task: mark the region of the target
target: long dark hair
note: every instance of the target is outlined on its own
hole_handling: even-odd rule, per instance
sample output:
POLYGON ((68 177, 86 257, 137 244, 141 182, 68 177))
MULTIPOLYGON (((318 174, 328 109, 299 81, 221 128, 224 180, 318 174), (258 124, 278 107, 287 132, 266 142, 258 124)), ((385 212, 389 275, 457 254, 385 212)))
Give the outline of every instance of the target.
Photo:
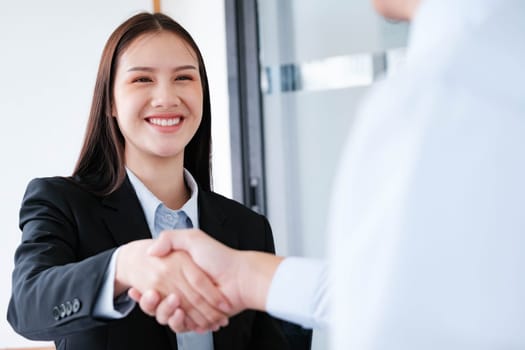
POLYGON ((144 34, 153 32, 168 31, 174 33, 190 45, 197 55, 203 94, 203 113, 201 123, 194 136, 185 148, 184 153, 184 167, 190 171, 203 190, 210 190, 211 186, 211 115, 210 100, 207 76, 201 52, 189 33, 179 24, 171 18, 163 14, 140 13, 131 17, 119 26, 110 36, 103 51, 99 66, 89 118, 82 148, 73 173, 74 178, 79 178, 84 186, 94 193, 101 195, 106 195, 118 189, 125 179, 124 138, 115 119, 111 114, 112 97, 117 61, 121 54, 131 43, 136 38, 144 34))

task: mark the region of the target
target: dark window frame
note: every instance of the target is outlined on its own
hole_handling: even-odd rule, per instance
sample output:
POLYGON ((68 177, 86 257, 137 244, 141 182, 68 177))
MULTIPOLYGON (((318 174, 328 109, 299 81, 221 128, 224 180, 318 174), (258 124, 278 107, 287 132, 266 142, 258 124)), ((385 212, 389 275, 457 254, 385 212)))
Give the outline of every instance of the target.
POLYGON ((233 198, 259 213, 266 214, 267 210, 266 204, 263 126, 262 115, 262 98, 260 86, 260 75, 257 1, 253 0, 225 0, 227 48, 228 82, 229 95, 232 184, 233 198))

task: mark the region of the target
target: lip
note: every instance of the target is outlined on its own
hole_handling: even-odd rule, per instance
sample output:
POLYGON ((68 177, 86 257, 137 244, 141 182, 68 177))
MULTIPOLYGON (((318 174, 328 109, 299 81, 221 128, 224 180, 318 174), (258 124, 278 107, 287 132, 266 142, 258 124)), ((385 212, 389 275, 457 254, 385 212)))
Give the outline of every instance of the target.
POLYGON ((150 126, 156 130, 163 133, 171 133, 176 131, 180 129, 183 123, 185 118, 180 114, 156 114, 154 115, 149 115, 144 119, 148 124, 150 126))

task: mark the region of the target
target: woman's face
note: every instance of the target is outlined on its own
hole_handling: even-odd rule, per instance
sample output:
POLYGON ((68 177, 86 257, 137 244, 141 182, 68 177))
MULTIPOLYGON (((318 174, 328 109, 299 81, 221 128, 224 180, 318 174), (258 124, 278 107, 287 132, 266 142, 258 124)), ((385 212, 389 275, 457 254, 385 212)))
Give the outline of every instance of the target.
POLYGON ((113 96, 112 112, 125 139, 125 149, 126 163, 132 162, 140 164, 153 159, 177 159, 182 163, 185 147, 193 137, 200 124, 202 117, 203 94, 197 57, 191 47, 182 39, 171 32, 164 31, 159 33, 146 34, 137 38, 123 51, 118 60, 115 76, 113 96))

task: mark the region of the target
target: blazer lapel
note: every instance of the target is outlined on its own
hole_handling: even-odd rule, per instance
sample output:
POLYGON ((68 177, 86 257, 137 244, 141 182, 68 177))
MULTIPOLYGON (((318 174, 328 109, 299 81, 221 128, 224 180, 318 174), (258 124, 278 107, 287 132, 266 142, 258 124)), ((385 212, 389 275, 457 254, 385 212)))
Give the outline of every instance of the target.
POLYGON ((102 200, 103 208, 103 218, 117 245, 119 246, 135 240, 151 238, 151 234, 146 221, 143 210, 132 186, 127 176, 121 187, 106 197, 102 200))
POLYGON ((239 243, 237 233, 228 230, 225 224, 227 217, 221 207, 219 207, 217 203, 213 201, 212 194, 206 192, 199 188, 198 204, 199 218, 199 225, 201 230, 222 243, 233 248, 238 248, 239 243))

